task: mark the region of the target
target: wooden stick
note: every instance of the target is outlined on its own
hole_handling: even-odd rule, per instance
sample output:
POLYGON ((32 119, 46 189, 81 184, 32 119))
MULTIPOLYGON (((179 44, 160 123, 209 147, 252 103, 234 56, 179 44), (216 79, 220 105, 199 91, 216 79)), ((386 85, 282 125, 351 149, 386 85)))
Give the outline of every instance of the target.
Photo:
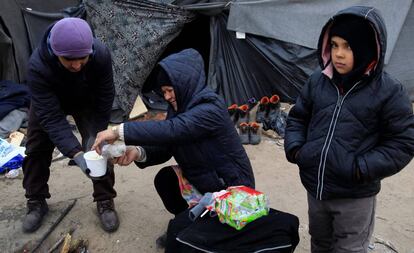
POLYGON ((68 232, 68 234, 66 234, 63 246, 60 252, 61 253, 68 253, 69 251, 71 240, 71 236, 68 232))
MULTIPOLYGON (((48 251, 47 253, 51 253, 60 246, 60 245, 65 239, 66 235, 63 235, 48 251)), ((73 235, 71 234, 75 231, 76 227, 72 227, 67 234, 73 235)))

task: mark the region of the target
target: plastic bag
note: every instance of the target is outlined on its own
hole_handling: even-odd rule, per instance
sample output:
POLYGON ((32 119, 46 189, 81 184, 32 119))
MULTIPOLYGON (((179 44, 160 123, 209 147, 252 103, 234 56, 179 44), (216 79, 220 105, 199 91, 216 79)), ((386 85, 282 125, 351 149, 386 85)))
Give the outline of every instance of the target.
POLYGON ((25 148, 23 147, 16 147, 12 145, 3 139, 0 138, 0 173, 8 172, 8 171, 20 168, 22 165, 25 154, 24 155, 25 148))
POLYGON ((107 144, 102 147, 102 156, 106 157, 106 158, 110 159, 114 158, 119 157, 125 154, 126 150, 126 148, 125 144, 107 144))
POLYGON ((215 206, 215 210, 221 223, 225 223, 238 230, 240 230, 247 224, 255 220, 260 217, 267 215, 269 211, 268 202, 267 197, 263 193, 250 188, 245 186, 235 186, 228 188, 226 193, 216 198, 215 206))

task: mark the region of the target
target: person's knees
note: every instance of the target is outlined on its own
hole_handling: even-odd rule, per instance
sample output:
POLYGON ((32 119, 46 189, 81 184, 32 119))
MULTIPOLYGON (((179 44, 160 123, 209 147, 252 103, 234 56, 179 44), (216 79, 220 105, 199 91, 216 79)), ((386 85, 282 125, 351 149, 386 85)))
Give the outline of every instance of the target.
POLYGON ((166 166, 168 167, 163 167, 156 175, 154 179, 154 184, 157 189, 171 182, 171 180, 177 177, 175 173, 173 168, 170 166, 166 166))

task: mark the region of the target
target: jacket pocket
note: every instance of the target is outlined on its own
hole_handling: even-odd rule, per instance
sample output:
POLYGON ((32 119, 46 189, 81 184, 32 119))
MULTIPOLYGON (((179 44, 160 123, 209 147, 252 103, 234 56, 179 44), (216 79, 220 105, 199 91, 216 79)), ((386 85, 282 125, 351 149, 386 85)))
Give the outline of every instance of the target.
POLYGON ((296 162, 300 169, 305 169, 316 166, 319 163, 320 153, 319 145, 315 143, 311 142, 306 142, 297 152, 296 162))

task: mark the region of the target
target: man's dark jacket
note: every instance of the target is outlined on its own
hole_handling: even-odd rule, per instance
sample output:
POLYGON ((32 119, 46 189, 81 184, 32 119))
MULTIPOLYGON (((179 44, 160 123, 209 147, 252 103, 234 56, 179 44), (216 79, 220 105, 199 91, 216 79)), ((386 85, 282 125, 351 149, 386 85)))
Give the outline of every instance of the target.
POLYGON ((185 177, 202 193, 219 191, 228 186, 245 185, 254 188, 254 177, 250 162, 230 118, 223 100, 209 88, 206 86, 203 60, 200 54, 193 49, 186 49, 176 54, 170 55, 159 63, 168 75, 175 92, 178 109, 175 113, 170 105, 166 120, 159 121, 131 122, 124 124, 124 137, 126 144, 144 145, 148 160, 144 163, 136 163, 139 167, 144 168, 148 166, 165 162, 173 156, 182 170, 185 177))
POLYGON ((340 12, 324 26, 319 40, 318 51, 319 59, 322 71, 315 72, 303 88, 294 106, 289 113, 285 139, 285 150, 288 160, 298 164, 302 183, 310 194, 317 199, 356 198, 372 196, 380 192, 380 180, 398 172, 408 164, 414 155, 414 120, 411 102, 401 83, 383 71, 384 60, 386 45, 386 32, 384 23, 374 8, 356 6, 340 12), (346 14, 354 15, 367 19, 375 29, 377 36, 379 58, 374 68, 345 94, 341 94, 332 79, 332 65, 330 61, 330 51, 328 37, 330 25, 336 17, 346 14))
POLYGON ((51 140, 62 153, 63 155, 71 157, 78 152, 82 150, 80 143, 74 135, 70 126, 66 119, 66 115, 81 113, 86 110, 92 111, 92 116, 90 120, 94 130, 100 131, 106 129, 109 119, 115 92, 113 83, 112 64, 110 53, 108 49, 98 40, 94 38, 93 51, 88 62, 80 72, 72 73, 65 69, 61 64, 48 45, 47 38, 52 25, 46 32, 39 46, 33 53, 29 61, 28 80, 28 84, 31 91, 31 106, 39 120, 41 125, 51 140))

